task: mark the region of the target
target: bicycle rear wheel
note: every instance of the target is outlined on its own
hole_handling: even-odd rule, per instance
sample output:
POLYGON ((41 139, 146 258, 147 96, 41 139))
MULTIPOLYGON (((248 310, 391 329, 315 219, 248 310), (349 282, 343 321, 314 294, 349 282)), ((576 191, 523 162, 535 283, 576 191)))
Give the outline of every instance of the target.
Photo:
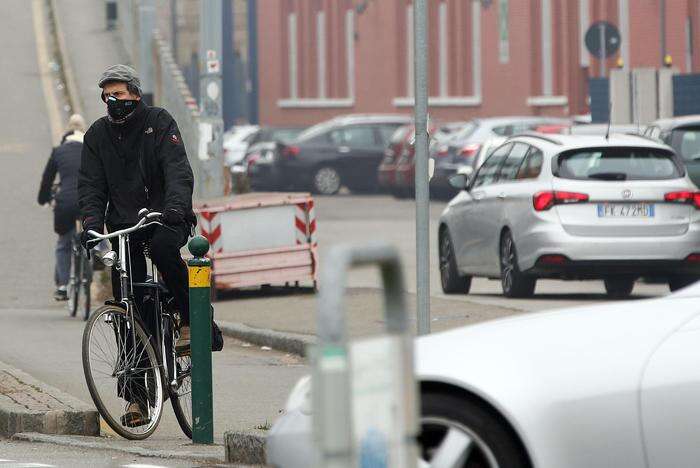
POLYGON ((131 322, 122 308, 110 305, 106 305, 95 311, 87 322, 83 336, 82 351, 84 373, 90 394, 101 416, 114 431, 125 438, 135 440, 145 439, 153 433, 159 424, 163 408, 163 373, 156 354, 140 321, 135 318, 132 331, 131 322), (139 403, 143 411, 142 425, 136 425, 122 417, 131 403, 139 403))
POLYGON ((192 407, 191 384, 191 370, 192 368, 191 357, 189 354, 185 355, 178 355, 176 359, 177 373, 177 383, 176 388, 170 387, 170 396, 172 407, 178 422, 183 432, 188 438, 192 439, 192 407))
POLYGON ((71 317, 75 317, 79 306, 80 291, 82 274, 82 257, 77 252, 75 246, 73 246, 71 258, 72 263, 71 266, 71 274, 67 288, 68 302, 67 306, 71 317))
POLYGON ((84 298, 82 306, 84 314, 83 320, 86 321, 88 320, 90 314, 91 302, 91 286, 93 274, 93 270, 91 260, 85 256, 81 255, 83 266, 82 270, 83 274, 82 277, 82 283, 84 295, 84 298))

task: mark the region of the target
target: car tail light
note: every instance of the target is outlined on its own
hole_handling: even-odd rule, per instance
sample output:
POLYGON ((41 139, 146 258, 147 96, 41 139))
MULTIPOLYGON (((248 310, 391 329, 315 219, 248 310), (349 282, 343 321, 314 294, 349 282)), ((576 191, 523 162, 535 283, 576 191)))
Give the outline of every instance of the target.
POLYGON ((692 204, 696 209, 700 209, 700 192, 684 191, 680 191, 676 192, 665 193, 665 201, 677 203, 692 204))
POLYGON ((545 211, 551 209, 554 205, 586 202, 590 199, 587 194, 572 192, 554 191, 537 192, 533 197, 533 206, 536 211, 545 211))
POLYGON ((300 148, 296 146, 286 146, 282 149, 281 153, 283 157, 288 158, 292 158, 297 156, 300 152, 300 148))
POLYGON ((557 254, 550 254, 546 255, 540 256, 537 262, 538 264, 547 265, 560 265, 568 263, 568 259, 566 256, 557 254))
POLYGON ((437 157, 445 157, 449 155, 449 147, 445 145, 444 145, 440 147, 439 148, 436 154, 437 157))
POLYGON ((686 262, 695 263, 700 263, 700 253, 694 253, 685 258, 686 262))
POLYGON ((481 146, 478 144, 468 144, 461 148, 461 149, 459 153, 459 156, 463 158, 469 158, 475 156, 481 146))

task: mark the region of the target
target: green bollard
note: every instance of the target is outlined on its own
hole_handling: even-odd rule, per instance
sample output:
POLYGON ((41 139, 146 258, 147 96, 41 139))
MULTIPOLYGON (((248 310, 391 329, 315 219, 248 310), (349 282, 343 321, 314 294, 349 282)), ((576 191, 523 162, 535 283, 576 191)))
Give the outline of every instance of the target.
POLYGON ((192 383, 192 442, 199 444, 213 444, 213 409, 212 386, 211 331, 211 305, 210 300, 211 260, 205 257, 209 249, 209 243, 203 236, 196 236, 189 242, 188 247, 194 258, 188 261, 190 322, 191 337, 192 383))

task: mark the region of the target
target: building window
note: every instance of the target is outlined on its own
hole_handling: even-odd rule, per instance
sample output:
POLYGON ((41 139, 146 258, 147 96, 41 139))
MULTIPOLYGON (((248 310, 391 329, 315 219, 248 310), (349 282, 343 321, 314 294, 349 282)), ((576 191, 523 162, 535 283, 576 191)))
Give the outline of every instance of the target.
MULTIPOLYGON (((315 69, 316 83, 315 96, 304 96, 300 91, 300 60, 299 19, 298 15, 303 13, 295 11, 289 13, 287 17, 287 28, 286 41, 282 46, 287 49, 288 59, 289 87, 288 98, 279 100, 277 105, 282 108, 321 108, 352 107, 354 103, 354 92, 355 54, 354 37, 355 23, 354 10, 350 9, 341 12, 343 28, 339 31, 328 28, 328 16, 326 11, 322 10, 316 12, 314 16, 305 19, 301 24, 315 24, 313 31, 315 38, 313 42, 316 50, 315 57, 315 63, 308 63, 314 55, 309 51, 304 50, 303 54, 307 63, 301 65, 310 66, 315 69), (330 70, 336 62, 329 59, 329 34, 333 35, 332 40, 334 44, 344 43, 344 53, 345 57, 343 66, 346 77, 346 90, 344 96, 334 96, 329 87, 329 72, 338 77, 342 72, 338 70, 330 70)), ((331 49, 332 54, 337 52, 331 49)))
MULTIPOLYGON (((437 38, 438 96, 430 96, 429 101, 430 106, 477 106, 481 104, 481 3, 476 1, 468 2, 456 2, 440 1, 438 7, 437 24, 429 26, 438 30, 437 38), (450 38, 459 35, 461 27, 468 27, 471 32, 471 64, 470 68, 471 74, 472 94, 467 96, 454 93, 450 88, 450 38), (450 30, 450 5, 454 8, 471 8, 471 23, 467 25, 458 25, 455 32, 450 30)), ((413 26, 414 14, 413 5, 406 5, 406 51, 406 96, 395 98, 393 104, 398 107, 412 107, 414 103, 414 41, 413 26)))
POLYGON ((540 0, 540 44, 541 66, 541 96, 528 97, 527 104, 531 106, 541 107, 550 106, 564 106, 568 104, 568 98, 565 96, 560 96, 554 95, 553 64, 553 55, 554 51, 553 42, 553 25, 552 0, 540 0))

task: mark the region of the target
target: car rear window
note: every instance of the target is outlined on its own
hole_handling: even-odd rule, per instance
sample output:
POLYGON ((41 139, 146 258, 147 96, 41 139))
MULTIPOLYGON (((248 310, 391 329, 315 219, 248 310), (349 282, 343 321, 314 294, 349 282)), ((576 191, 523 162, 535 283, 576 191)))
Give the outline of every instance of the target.
POLYGON ((687 128, 681 128, 673 130, 671 138, 671 145, 686 161, 699 160, 700 158, 700 127, 689 127, 687 128))
POLYGON ((685 173, 675 159, 673 153, 662 149, 627 147, 606 147, 602 148, 590 148, 573 150, 562 153, 555 160, 554 175, 561 178, 587 180, 617 181, 624 180, 645 180, 672 179, 682 177, 685 173))

